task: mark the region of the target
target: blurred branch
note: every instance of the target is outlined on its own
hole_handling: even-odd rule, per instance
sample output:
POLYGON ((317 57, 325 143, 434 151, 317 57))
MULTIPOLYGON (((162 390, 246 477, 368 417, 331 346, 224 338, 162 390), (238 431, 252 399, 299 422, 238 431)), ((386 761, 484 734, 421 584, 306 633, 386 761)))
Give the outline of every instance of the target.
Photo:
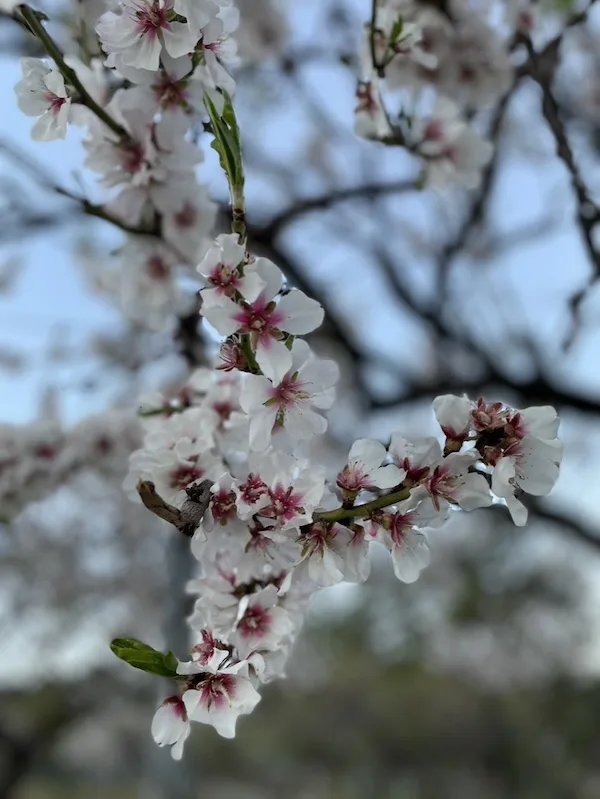
MULTIPOLYGON (((573 296, 569 302, 572 315, 571 329, 565 342, 565 347, 571 346, 577 334, 581 304, 589 288, 600 276, 600 254, 594 243, 594 229, 600 220, 600 211, 590 196, 575 159, 561 115, 560 108, 552 89, 554 74, 558 63, 559 51, 562 40, 562 33, 541 54, 537 53, 530 38, 523 36, 523 42, 528 52, 530 76, 539 87, 542 95, 542 112, 554 139, 558 158, 562 161, 570 176, 577 204, 577 221, 584 244, 592 265, 593 272, 587 285, 573 296)), ((578 23, 587 17, 587 12, 577 17, 578 23)))
POLYGON ((262 235, 276 237, 286 225, 294 221, 299 217, 316 210, 322 210, 327 209, 339 203, 354 199, 369 199, 373 197, 405 193, 412 191, 419 191, 419 184, 411 179, 392 182, 365 184, 331 191, 319 196, 301 200, 287 209, 273 217, 262 228, 262 235))

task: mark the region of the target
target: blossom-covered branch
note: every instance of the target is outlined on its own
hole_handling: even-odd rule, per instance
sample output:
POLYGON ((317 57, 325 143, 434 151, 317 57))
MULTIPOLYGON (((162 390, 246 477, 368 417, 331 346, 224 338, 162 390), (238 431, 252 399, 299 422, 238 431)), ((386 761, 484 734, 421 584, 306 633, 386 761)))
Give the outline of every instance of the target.
MULTIPOLYGON (((547 495, 556 481, 562 455, 556 411, 551 407, 515 409, 501 403, 444 394, 432 403, 443 436, 410 439, 394 431, 387 444, 368 438, 356 439, 335 475, 329 475, 318 455, 340 371, 336 362, 319 357, 304 339, 324 322, 324 309, 314 298, 286 283, 277 263, 252 251, 247 238, 243 138, 235 114, 235 84, 227 68, 235 64, 237 13, 231 0, 121 0, 94 25, 106 57, 73 67, 56 48, 35 13, 23 6, 20 13, 55 61, 25 60, 17 92, 23 112, 39 117, 32 134, 44 140, 65 136, 69 123, 86 125, 86 163, 109 192, 107 216, 135 228, 148 226, 153 236, 127 238, 113 276, 128 313, 164 322, 181 308, 176 270, 184 267, 201 288, 201 317, 222 339, 212 367, 195 370, 175 396, 145 396, 139 412, 144 439, 130 457, 125 492, 188 537, 200 571, 187 589, 197 597, 189 622, 194 641, 186 660, 126 637, 113 640, 112 651, 132 666, 174 680, 173 692, 158 709, 152 723, 153 737, 180 758, 193 721, 211 725, 224 737, 233 737, 238 717, 255 709, 261 685, 282 676, 314 593, 343 581, 362 582, 369 576, 371 544, 388 550, 395 575, 405 583, 414 582, 431 559, 426 537, 453 513, 504 504, 518 526, 527 522, 521 494, 547 495), (210 134, 231 191, 231 233, 210 238, 214 207, 192 169, 203 160, 197 140, 210 134)), ((376 2, 364 37, 357 131, 368 137, 402 145, 422 158, 426 181, 436 184, 450 179, 475 187, 492 150, 468 121, 468 109, 499 99, 512 83, 513 71, 507 50, 478 17, 446 18, 445 13, 376 2), (381 98, 379 80, 393 86, 432 84, 440 91, 435 107, 421 116, 403 107, 393 118, 381 98)))

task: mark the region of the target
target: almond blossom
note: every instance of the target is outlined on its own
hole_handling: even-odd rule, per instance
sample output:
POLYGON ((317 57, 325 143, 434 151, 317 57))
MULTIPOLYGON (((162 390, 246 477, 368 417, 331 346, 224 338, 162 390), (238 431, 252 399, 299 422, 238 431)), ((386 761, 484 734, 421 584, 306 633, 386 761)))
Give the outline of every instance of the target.
POLYGON ((256 265, 256 271, 264 283, 264 287, 256 299, 250 301, 242 300, 237 303, 226 296, 207 298, 203 305, 202 314, 222 335, 229 336, 235 333, 248 337, 256 354, 256 360, 264 375, 271 380, 279 381, 292 366, 292 354, 284 342, 286 335, 302 335, 310 332, 321 324, 324 314, 321 305, 295 289, 275 300, 281 290, 283 281, 282 273, 273 263, 263 258, 256 265))
POLYGON ((454 181, 469 189, 477 188, 481 180, 481 170, 492 158, 493 148, 491 143, 483 139, 477 131, 461 117, 459 107, 446 98, 439 98, 430 118, 417 120, 412 132, 417 152, 424 157, 426 179, 430 185, 440 188, 454 181))
POLYGON ((261 698, 249 679, 248 662, 242 661, 228 665, 223 665, 223 653, 217 650, 212 659, 204 665, 194 664, 188 669, 186 664, 180 664, 179 673, 193 675, 191 682, 195 686, 185 691, 182 697, 189 720, 213 726, 219 734, 226 738, 233 738, 238 717, 251 712, 261 698))
POLYGON ((262 376, 248 375, 244 384, 240 401, 242 409, 250 416, 250 445, 253 450, 264 451, 272 443, 280 443, 281 433, 285 433, 290 443, 309 439, 314 436, 324 433, 327 425, 325 418, 312 409, 327 409, 334 403, 333 387, 339 376, 339 369, 333 361, 320 360, 314 356, 306 342, 298 338, 292 345, 292 365, 277 384, 262 376))
POLYGON ((71 101, 63 76, 56 67, 47 65, 45 61, 33 58, 22 58, 21 63, 23 78, 15 87, 18 105, 21 111, 27 115, 39 117, 32 129, 31 136, 36 141, 49 141, 65 138, 68 124, 72 120, 71 101))
POLYGON ((347 496, 356 496, 361 490, 369 490, 391 488, 400 484, 406 475, 405 471, 392 464, 381 466, 387 454, 384 446, 379 442, 368 439, 360 439, 354 443, 349 453, 348 462, 342 471, 338 474, 336 484, 347 496))
POLYGON ((120 14, 109 10, 102 16, 96 28, 106 54, 119 54, 124 64, 141 69, 158 71, 162 49, 175 59, 192 51, 198 39, 198 32, 181 22, 171 21, 174 0, 120 0, 120 14))
POLYGON ((515 496, 515 492, 521 491, 536 496, 542 496, 550 493, 559 475, 559 467, 562 457, 562 446, 558 439, 547 441, 529 435, 510 445, 504 452, 503 456, 495 463, 492 473, 492 491, 498 497, 504 499, 515 524, 519 526, 526 524, 528 513, 527 509, 519 499, 515 496))
POLYGON ((246 249, 239 241, 239 237, 235 234, 221 234, 207 251, 197 270, 206 282, 208 287, 203 293, 203 301, 205 305, 223 297, 235 298, 237 292, 246 300, 251 302, 257 299, 261 291, 265 288, 266 282, 260 275, 261 270, 272 270, 273 265, 269 266, 265 259, 257 259, 249 263, 245 262, 246 249))

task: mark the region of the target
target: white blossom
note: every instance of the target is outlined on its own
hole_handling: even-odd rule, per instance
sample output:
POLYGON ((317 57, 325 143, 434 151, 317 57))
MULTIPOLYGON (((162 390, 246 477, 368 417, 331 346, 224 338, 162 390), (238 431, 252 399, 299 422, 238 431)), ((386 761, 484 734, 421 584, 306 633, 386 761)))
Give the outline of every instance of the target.
POLYGON ((22 58, 21 63, 23 78, 15 86, 18 105, 21 111, 27 115, 39 117, 31 131, 32 138, 37 141, 49 141, 65 138, 68 124, 71 119, 71 100, 62 75, 56 67, 47 65, 46 62, 33 58, 22 58))
POLYGON ((263 376, 248 375, 244 383, 241 398, 241 406, 250 418, 250 445, 253 450, 264 451, 272 443, 277 443, 283 432, 291 446, 298 442, 326 432, 327 423, 323 416, 315 411, 330 408, 334 400, 333 387, 339 376, 339 370, 335 362, 316 358, 304 341, 298 338, 292 346, 292 366, 276 385, 263 376))

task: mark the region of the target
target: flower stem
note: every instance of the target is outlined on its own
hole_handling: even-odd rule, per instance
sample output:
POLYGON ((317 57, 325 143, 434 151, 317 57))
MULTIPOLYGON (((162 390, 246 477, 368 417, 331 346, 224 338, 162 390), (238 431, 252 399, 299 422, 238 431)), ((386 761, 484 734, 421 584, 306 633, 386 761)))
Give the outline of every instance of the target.
POLYGON ((128 138, 128 132, 113 119, 91 96, 82 84, 75 71, 66 63, 63 55, 59 48, 42 24, 35 11, 26 5, 20 5, 18 9, 29 31, 40 40, 48 54, 52 59, 65 79, 78 93, 80 101, 113 131, 119 138, 128 138))
POLYGON ((314 513, 313 517, 313 521, 318 521, 333 522, 362 517, 366 517, 374 511, 382 509, 396 503, 408 499, 410 495, 411 489, 406 487, 392 493, 388 494, 366 503, 350 508, 340 508, 330 511, 314 513))

